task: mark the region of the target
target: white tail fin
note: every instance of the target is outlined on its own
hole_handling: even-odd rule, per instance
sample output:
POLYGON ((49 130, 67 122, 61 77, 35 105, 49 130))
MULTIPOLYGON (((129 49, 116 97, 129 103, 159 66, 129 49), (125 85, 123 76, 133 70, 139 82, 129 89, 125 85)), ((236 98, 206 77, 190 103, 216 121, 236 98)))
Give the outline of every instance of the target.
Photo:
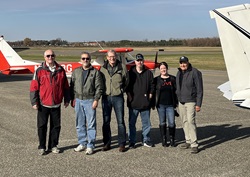
POLYGON ((250 97, 250 51, 250 4, 243 4, 239 5, 230 7, 222 8, 210 11, 210 16, 216 20, 217 27, 222 47, 223 53, 231 88, 232 96, 232 101, 241 101, 237 105, 248 107, 250 107, 250 104, 246 106, 247 105, 242 103, 250 97))
POLYGON ((215 18, 220 38, 224 57, 231 86, 232 92, 234 93, 240 90, 250 88, 250 45, 250 38, 249 40, 250 35, 246 36, 243 32, 238 29, 242 29, 245 33, 250 31, 250 4, 244 4, 242 5, 234 6, 225 8, 217 9, 213 11, 209 11, 212 18, 215 18), (232 23, 238 26, 237 27, 233 26, 232 23), (224 19, 227 17, 228 21, 224 19))
MULTIPOLYGON (((28 65, 32 65, 37 64, 37 63, 25 60, 22 59, 13 49, 3 38, 4 37, 0 37, 0 50, 10 66, 17 66, 28 65)), ((1 60, 3 59, 1 56, 1 60)), ((2 61, 1 62, 2 64, 2 61)))

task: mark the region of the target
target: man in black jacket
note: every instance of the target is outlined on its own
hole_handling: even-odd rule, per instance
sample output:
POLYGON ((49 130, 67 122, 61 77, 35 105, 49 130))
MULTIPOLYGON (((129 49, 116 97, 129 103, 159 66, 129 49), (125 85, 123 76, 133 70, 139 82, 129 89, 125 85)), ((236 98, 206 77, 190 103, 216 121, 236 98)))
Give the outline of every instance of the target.
POLYGON ((129 83, 127 91, 128 100, 127 101, 129 109, 129 148, 135 148, 136 140, 136 124, 137 118, 140 112, 142 124, 142 135, 143 139, 142 140, 143 146, 150 147, 154 146, 152 145, 150 138, 150 128, 151 130, 150 114, 151 102, 154 91, 154 84, 153 80, 154 78, 152 72, 144 67, 144 58, 142 54, 137 54, 136 56, 136 60, 135 62, 136 66, 132 67, 131 68, 129 72, 129 83))
POLYGON ((186 142, 180 146, 183 149, 187 149, 191 147, 191 153, 198 153, 198 144, 197 139, 196 124, 195 120, 196 112, 200 112, 202 103, 203 95, 203 86, 202 75, 200 71, 195 68, 193 68, 187 57, 183 56, 181 57, 180 58, 180 67, 176 77, 176 82, 177 88, 176 92, 179 102, 179 111, 182 122, 186 142))

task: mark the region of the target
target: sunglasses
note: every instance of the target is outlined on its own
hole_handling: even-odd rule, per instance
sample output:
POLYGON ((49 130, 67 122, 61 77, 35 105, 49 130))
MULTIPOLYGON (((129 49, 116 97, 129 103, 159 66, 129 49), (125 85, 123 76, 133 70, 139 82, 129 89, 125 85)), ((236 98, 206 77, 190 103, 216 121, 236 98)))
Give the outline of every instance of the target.
POLYGON ((52 58, 56 56, 53 54, 51 55, 46 55, 47 58, 53 57, 52 58))
POLYGON ((89 58, 80 58, 83 60, 87 60, 87 61, 91 59, 89 58))

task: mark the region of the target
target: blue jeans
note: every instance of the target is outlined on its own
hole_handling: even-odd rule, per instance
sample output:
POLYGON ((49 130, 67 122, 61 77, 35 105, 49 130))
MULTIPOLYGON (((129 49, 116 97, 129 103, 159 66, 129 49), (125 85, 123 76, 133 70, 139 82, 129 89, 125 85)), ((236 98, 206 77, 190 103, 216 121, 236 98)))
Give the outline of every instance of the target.
POLYGON ((103 141, 104 145, 110 145, 111 143, 111 128, 110 130, 111 115, 112 107, 113 107, 115 112, 118 128, 118 142, 119 146, 125 146, 126 142, 126 128, 124 118, 124 100, 123 95, 119 95, 121 96, 102 96, 102 101, 103 121, 103 125, 102 129, 103 133, 103 141))
POLYGON ((129 142, 132 143, 136 143, 136 124, 137 118, 139 114, 140 113, 142 125, 142 134, 143 138, 142 140, 143 142, 150 141, 150 131, 151 127, 150 116, 150 109, 144 110, 140 110, 129 108, 129 142))
POLYGON ((95 144, 96 136, 96 110, 94 109, 92 109, 93 99, 84 100, 76 99, 75 105, 76 121, 76 127, 78 138, 78 143, 82 145, 86 146, 89 148, 94 148, 95 144))
POLYGON ((172 105, 165 105, 159 104, 159 107, 157 107, 158 117, 159 115, 159 121, 160 123, 158 124, 162 125, 167 124, 169 128, 170 126, 171 128, 175 127, 175 118, 174 109, 172 105))

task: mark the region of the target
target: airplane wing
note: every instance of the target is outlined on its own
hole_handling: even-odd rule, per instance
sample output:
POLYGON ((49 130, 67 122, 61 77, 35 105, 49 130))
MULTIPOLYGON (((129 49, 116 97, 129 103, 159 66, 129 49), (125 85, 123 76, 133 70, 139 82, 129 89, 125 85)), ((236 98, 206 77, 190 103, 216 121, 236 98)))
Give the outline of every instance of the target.
POLYGON ((250 108, 250 98, 247 98, 250 92, 249 93, 249 89, 247 89, 243 91, 238 92, 234 94, 232 93, 230 83, 229 81, 219 86, 218 89, 220 89, 220 91, 224 93, 223 96, 229 100, 233 100, 233 103, 237 106, 239 106, 245 108, 250 108), (245 99, 242 99, 243 98, 245 99))
MULTIPOLYGON (((103 50, 99 50, 91 53, 90 52, 91 56, 96 57, 96 58, 97 59, 93 60, 93 64, 96 64, 103 65, 105 60, 106 60, 106 53, 110 50, 106 49, 101 49, 103 50)), ((117 59, 121 61, 122 63, 127 64, 128 62, 125 56, 125 52, 126 53, 133 51, 133 49, 131 48, 116 48, 114 49, 117 55, 117 59)))
POLYGON ((231 89, 230 82, 229 81, 223 84, 218 87, 219 90, 224 93, 223 96, 229 100, 231 100, 233 95, 231 89))
POLYGON ((250 99, 248 97, 246 100, 245 98, 245 102, 244 100, 240 105, 241 107, 250 108, 250 99))

